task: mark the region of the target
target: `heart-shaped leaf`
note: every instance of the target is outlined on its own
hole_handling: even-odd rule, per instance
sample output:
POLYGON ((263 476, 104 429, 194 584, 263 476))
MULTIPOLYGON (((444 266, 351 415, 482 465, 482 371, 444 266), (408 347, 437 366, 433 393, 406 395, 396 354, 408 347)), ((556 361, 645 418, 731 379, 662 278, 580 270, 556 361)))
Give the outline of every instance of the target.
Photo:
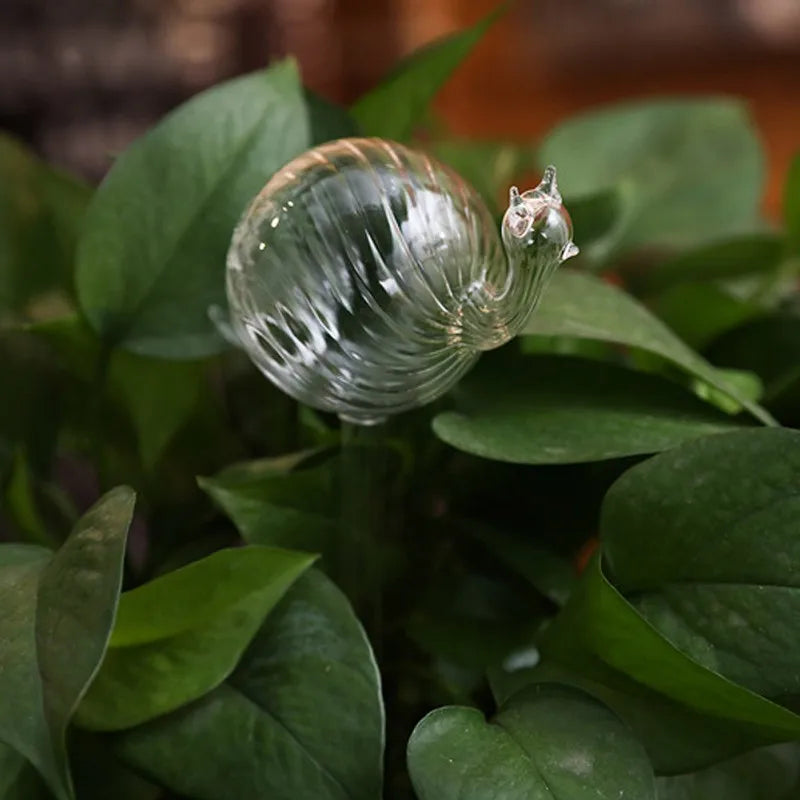
POLYGON ((419 800, 549 800, 616 800, 627 797, 638 800, 655 800, 655 783, 652 770, 642 747, 614 714, 596 701, 581 693, 562 687, 539 685, 517 695, 488 723, 476 708, 446 707, 432 712, 420 722, 411 737, 408 748, 409 771, 419 800))
POLYGON ((557 126, 543 141, 539 153, 541 164, 558 164, 560 185, 565 196, 589 195, 617 187, 625 205, 625 223, 618 246, 661 245, 671 248, 686 247, 755 228, 764 174, 763 157, 758 138, 743 104, 728 99, 706 98, 639 102, 582 114, 557 126))
POLYGON ((749 727, 743 728, 718 717, 708 715, 656 692, 606 664, 575 637, 575 650, 566 658, 574 663, 571 667, 553 661, 547 647, 544 660, 532 667, 508 662, 502 668, 494 667, 490 672, 492 690, 498 704, 505 704, 513 695, 531 685, 552 682, 574 687, 592 696, 614 711, 629 727, 645 748, 657 774, 670 775, 701 769, 768 742, 775 741, 775 737, 749 727))
POLYGON ((613 485, 604 501, 600 527, 607 562, 617 588, 631 599, 640 613, 678 648, 708 668, 768 697, 800 693, 800 652, 794 623, 800 616, 800 542, 795 532, 800 506, 796 489, 800 476, 800 433, 778 429, 745 431, 694 442, 632 468, 613 485))
POLYGON ((264 547, 248 547, 220 551, 122 595, 118 618, 101 670, 80 707, 76 719, 82 727, 97 730, 117 730, 133 727, 177 708, 200 697, 219 685, 233 670, 267 614, 314 559, 313 555, 264 547))
POLYGON ((293 586, 259 631, 234 674, 220 687, 190 706, 121 735, 117 741, 118 751, 130 765, 172 790, 201 800, 264 800, 377 800, 381 797, 383 737, 383 712, 378 670, 365 635, 342 593, 320 573, 311 570, 293 586))
POLYGON ((296 67, 292 62, 284 62, 265 70, 220 84, 180 106, 118 158, 89 206, 78 250, 77 288, 80 305, 91 325, 107 341, 143 355, 181 359, 198 358, 221 350, 224 344, 208 318, 208 307, 224 301, 225 256, 234 226, 245 207, 273 173, 308 146, 310 139, 308 115, 296 67))
POLYGON ((587 570, 561 616, 547 631, 542 650, 545 656, 580 671, 586 649, 616 670, 688 707, 739 725, 758 739, 759 743, 784 740, 800 736, 800 716, 709 669, 680 650, 655 628, 619 593, 602 572, 598 558, 587 570))
MULTIPOLYGON (((673 702, 725 723, 742 747, 800 737, 800 717, 756 692, 777 698, 795 690, 798 655, 792 621, 798 617, 795 561, 798 556, 794 526, 797 502, 794 489, 800 472, 800 434, 794 431, 761 429, 714 436, 688 443, 630 469, 609 491, 602 509, 601 534, 610 569, 622 593, 605 578, 599 558, 587 569, 564 611, 546 633, 542 645, 544 656, 596 682, 636 696, 617 674, 668 697, 673 702)), ((723 732, 724 751, 737 743, 723 732)), ((684 737, 680 727, 672 726, 672 736, 684 737)))
MULTIPOLYGON (((660 772, 668 774, 699 768, 760 745, 800 738, 800 716, 703 667, 676 648, 655 630, 608 582, 600 571, 598 559, 586 571, 567 607, 548 630, 539 645, 545 668, 543 679, 563 680, 593 694, 614 709, 637 733, 660 772)), ((536 679, 540 676, 519 676, 517 684, 536 679)))
POLYGON ((592 693, 617 711, 639 734, 660 770, 671 772, 693 769, 760 744, 800 737, 800 717, 750 689, 780 695, 795 686, 792 666, 798 657, 790 621, 796 617, 793 561, 797 557, 792 523, 795 517, 793 489, 800 466, 800 433, 783 430, 753 430, 711 437, 686 444, 630 469, 611 489, 603 507, 601 531, 611 570, 630 602, 603 575, 599 558, 587 569, 567 605, 540 643, 545 663, 532 675, 511 675, 496 682, 502 699, 530 680, 566 680, 592 693))

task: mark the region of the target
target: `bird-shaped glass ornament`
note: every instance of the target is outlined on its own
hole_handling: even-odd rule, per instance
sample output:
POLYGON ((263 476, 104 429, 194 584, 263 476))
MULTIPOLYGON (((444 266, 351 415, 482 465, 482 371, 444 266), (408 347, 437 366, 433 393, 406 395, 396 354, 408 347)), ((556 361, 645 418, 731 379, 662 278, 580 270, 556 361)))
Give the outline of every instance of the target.
POLYGON ((534 310, 550 276, 561 262, 578 252, 572 241, 572 226, 557 189, 555 168, 548 166, 538 187, 520 194, 514 187, 499 231, 483 199, 457 173, 426 154, 384 139, 350 138, 327 143, 302 154, 276 173, 254 200, 235 230, 227 259, 227 292, 233 331, 259 369, 285 392, 307 405, 338 414, 345 421, 366 425, 440 397, 472 366, 481 351, 500 346, 519 333, 534 310))

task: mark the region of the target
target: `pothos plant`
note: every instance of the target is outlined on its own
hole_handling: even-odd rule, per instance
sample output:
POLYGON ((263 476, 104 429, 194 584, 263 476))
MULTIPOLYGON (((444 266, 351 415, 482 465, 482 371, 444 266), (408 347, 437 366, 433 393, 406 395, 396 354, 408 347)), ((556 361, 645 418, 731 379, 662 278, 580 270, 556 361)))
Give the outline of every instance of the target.
POLYGON ((224 343, 207 317, 208 306, 224 302, 224 257, 236 218, 273 172, 312 144, 359 132, 405 141, 430 122, 429 100, 488 25, 489 20, 413 55, 348 111, 306 92, 291 60, 214 87, 187 102, 117 157, 97 190, 49 167, 9 137, 0 139, 0 792, 0 799, 376 800, 386 798, 485 800, 633 798, 639 800, 789 800, 800 792, 800 510, 800 329, 797 276, 800 253, 800 159, 786 180, 783 226, 759 218, 764 156, 742 104, 717 98, 634 103, 570 118, 531 146, 454 140, 437 126, 425 145, 468 178, 494 207, 514 177, 556 162, 582 256, 557 274, 524 335, 482 361, 443 402, 394 419, 381 442, 390 464, 380 477, 391 508, 372 567, 380 579, 384 618, 369 640, 349 601, 326 573, 334 559, 342 478, 338 423, 288 400, 224 343))

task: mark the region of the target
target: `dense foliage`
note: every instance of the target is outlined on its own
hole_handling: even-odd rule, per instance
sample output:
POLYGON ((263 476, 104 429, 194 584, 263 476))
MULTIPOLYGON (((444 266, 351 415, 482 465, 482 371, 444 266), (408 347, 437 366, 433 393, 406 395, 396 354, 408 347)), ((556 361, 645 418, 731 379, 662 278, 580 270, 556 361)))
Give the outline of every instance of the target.
POLYGON ((45 164, 8 137, 0 144, 0 799, 374 800, 417 797, 421 800, 612 800, 790 800, 800 790, 800 534, 800 293, 800 157, 787 178, 782 226, 768 225, 759 215, 765 161, 745 108, 731 99, 709 98, 636 103, 568 119, 536 145, 460 141, 447 136, 428 108, 432 97, 490 20, 413 55, 348 112, 308 93, 290 60, 216 87, 185 103, 117 158, 97 191, 45 164), (359 607, 369 639, 350 602, 326 573, 333 562, 359 556, 337 551, 340 497, 348 491, 339 424, 282 396, 222 339, 208 317, 209 306, 224 305, 224 259, 233 226, 244 206, 276 169, 315 143, 357 132, 408 141, 427 128, 426 145, 468 178, 499 214, 509 183, 555 162, 583 255, 557 275, 523 337, 485 357, 449 398, 394 420, 362 446, 383 451, 386 515, 371 566, 382 586, 383 621, 359 607))

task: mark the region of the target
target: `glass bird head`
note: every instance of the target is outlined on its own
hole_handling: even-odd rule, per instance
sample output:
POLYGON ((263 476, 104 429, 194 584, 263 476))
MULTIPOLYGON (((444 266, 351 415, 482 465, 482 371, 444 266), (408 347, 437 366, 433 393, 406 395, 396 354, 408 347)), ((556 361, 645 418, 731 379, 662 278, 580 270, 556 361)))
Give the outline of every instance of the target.
POLYGON ((557 175, 555 166, 548 166, 544 171, 543 178, 537 187, 521 194, 516 186, 512 186, 509 191, 509 205, 502 222, 502 232, 504 244, 509 254, 516 251, 537 249, 543 252, 552 251, 560 254, 562 261, 575 255, 579 252, 572 240, 572 224, 557 186, 557 175))
POLYGON ((557 265, 576 253, 570 220, 558 194, 554 168, 549 166, 539 187, 521 194, 513 188, 499 235, 494 219, 482 199, 459 175, 426 154, 382 139, 342 139, 307 151, 276 173, 250 205, 234 232, 227 262, 227 289, 233 332, 258 368, 272 381, 299 401, 357 423, 369 424, 440 397, 471 367, 481 351, 500 346, 522 330, 557 265))

